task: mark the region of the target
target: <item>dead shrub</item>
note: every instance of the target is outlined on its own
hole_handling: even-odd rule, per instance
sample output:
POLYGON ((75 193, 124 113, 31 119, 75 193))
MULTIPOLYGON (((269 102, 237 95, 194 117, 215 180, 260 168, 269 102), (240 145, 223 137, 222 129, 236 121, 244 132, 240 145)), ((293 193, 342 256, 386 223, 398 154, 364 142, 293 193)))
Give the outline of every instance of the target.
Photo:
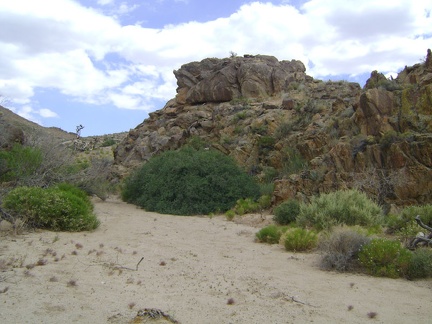
POLYGON ((320 263, 320 267, 325 270, 332 270, 341 271, 341 272, 354 270, 358 265, 357 257, 360 250, 363 245, 367 244, 370 240, 369 238, 355 230, 348 228, 342 228, 344 227, 336 229, 323 239, 320 242, 318 248, 323 255, 320 263))

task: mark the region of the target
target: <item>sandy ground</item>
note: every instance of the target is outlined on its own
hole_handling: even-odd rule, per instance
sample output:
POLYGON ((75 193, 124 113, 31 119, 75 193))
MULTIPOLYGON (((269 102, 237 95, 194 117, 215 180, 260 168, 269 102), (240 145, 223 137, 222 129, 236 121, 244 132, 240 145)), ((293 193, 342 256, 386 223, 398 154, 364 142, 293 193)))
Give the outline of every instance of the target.
POLYGON ((0 315, 1 323, 128 323, 134 320, 144 322, 170 322, 166 317, 155 321, 142 317, 136 317, 138 309, 155 308, 171 316, 171 320, 184 324, 229 323, 431 323, 432 280, 411 281, 369 277, 365 275, 345 274, 321 271, 318 267, 319 254, 295 254, 284 251, 283 246, 254 243, 254 234, 259 229, 250 225, 227 221, 224 217, 183 217, 150 213, 114 199, 103 202, 95 199, 95 210, 102 223, 95 232, 77 233, 58 233, 45 231, 13 235, 2 234, 0 248, 0 315), (377 314, 372 320, 367 314, 372 312, 377 314))

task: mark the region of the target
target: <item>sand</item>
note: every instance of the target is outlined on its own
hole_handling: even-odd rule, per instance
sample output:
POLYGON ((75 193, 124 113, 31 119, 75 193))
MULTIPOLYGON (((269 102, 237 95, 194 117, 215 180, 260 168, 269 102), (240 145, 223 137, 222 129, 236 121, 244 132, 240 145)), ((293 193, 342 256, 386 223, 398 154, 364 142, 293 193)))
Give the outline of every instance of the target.
MULTIPOLYGON (((209 217, 186 217, 151 213, 112 198, 104 202, 95 199, 95 211, 101 221, 101 226, 94 232, 73 233, 40 231, 15 235, 2 233, 0 248, 0 315, 1 323, 130 323, 140 309, 149 308, 159 309, 173 320, 183 324, 230 323, 431 323, 432 280, 409 281, 404 279, 375 278, 366 275, 337 273, 320 270, 318 266, 320 255, 316 253, 303 254, 286 252, 281 245, 268 245, 254 242, 255 233, 261 226, 261 217, 251 215, 238 222, 229 222, 223 216, 209 217)), ((137 322, 168 323, 167 317, 154 321, 144 317, 137 317, 137 322)))

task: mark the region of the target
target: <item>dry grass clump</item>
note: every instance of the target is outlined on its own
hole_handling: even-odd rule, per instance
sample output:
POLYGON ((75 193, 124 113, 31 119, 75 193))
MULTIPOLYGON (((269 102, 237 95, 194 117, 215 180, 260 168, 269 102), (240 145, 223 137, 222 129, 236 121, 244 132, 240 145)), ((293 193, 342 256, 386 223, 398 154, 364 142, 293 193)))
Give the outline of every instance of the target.
POLYGON ((67 282, 67 287, 73 287, 77 286, 77 284, 76 280, 72 280, 72 279, 67 282))
POLYGON ((358 266, 357 256, 363 245, 367 244, 370 240, 368 237, 352 229, 344 227, 341 227, 336 229, 326 237, 320 241, 318 248, 323 255, 320 265, 322 269, 328 270, 345 271, 351 271, 358 266))

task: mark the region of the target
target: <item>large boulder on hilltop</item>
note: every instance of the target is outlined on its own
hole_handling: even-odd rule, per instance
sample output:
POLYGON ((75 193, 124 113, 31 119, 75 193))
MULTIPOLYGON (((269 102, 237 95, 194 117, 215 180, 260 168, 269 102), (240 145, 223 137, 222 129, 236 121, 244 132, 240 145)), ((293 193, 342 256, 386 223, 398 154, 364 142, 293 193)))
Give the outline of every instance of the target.
POLYGON ((262 55, 252 56, 248 55, 244 57, 235 57, 223 59, 205 59, 200 62, 194 62, 183 65, 179 70, 174 71, 177 81, 178 86, 176 99, 178 103, 196 104, 208 102, 226 102, 240 97, 255 98, 264 98, 286 90, 290 82, 297 81, 302 81, 306 79, 305 68, 302 62, 296 60, 279 62, 275 57, 262 55))

